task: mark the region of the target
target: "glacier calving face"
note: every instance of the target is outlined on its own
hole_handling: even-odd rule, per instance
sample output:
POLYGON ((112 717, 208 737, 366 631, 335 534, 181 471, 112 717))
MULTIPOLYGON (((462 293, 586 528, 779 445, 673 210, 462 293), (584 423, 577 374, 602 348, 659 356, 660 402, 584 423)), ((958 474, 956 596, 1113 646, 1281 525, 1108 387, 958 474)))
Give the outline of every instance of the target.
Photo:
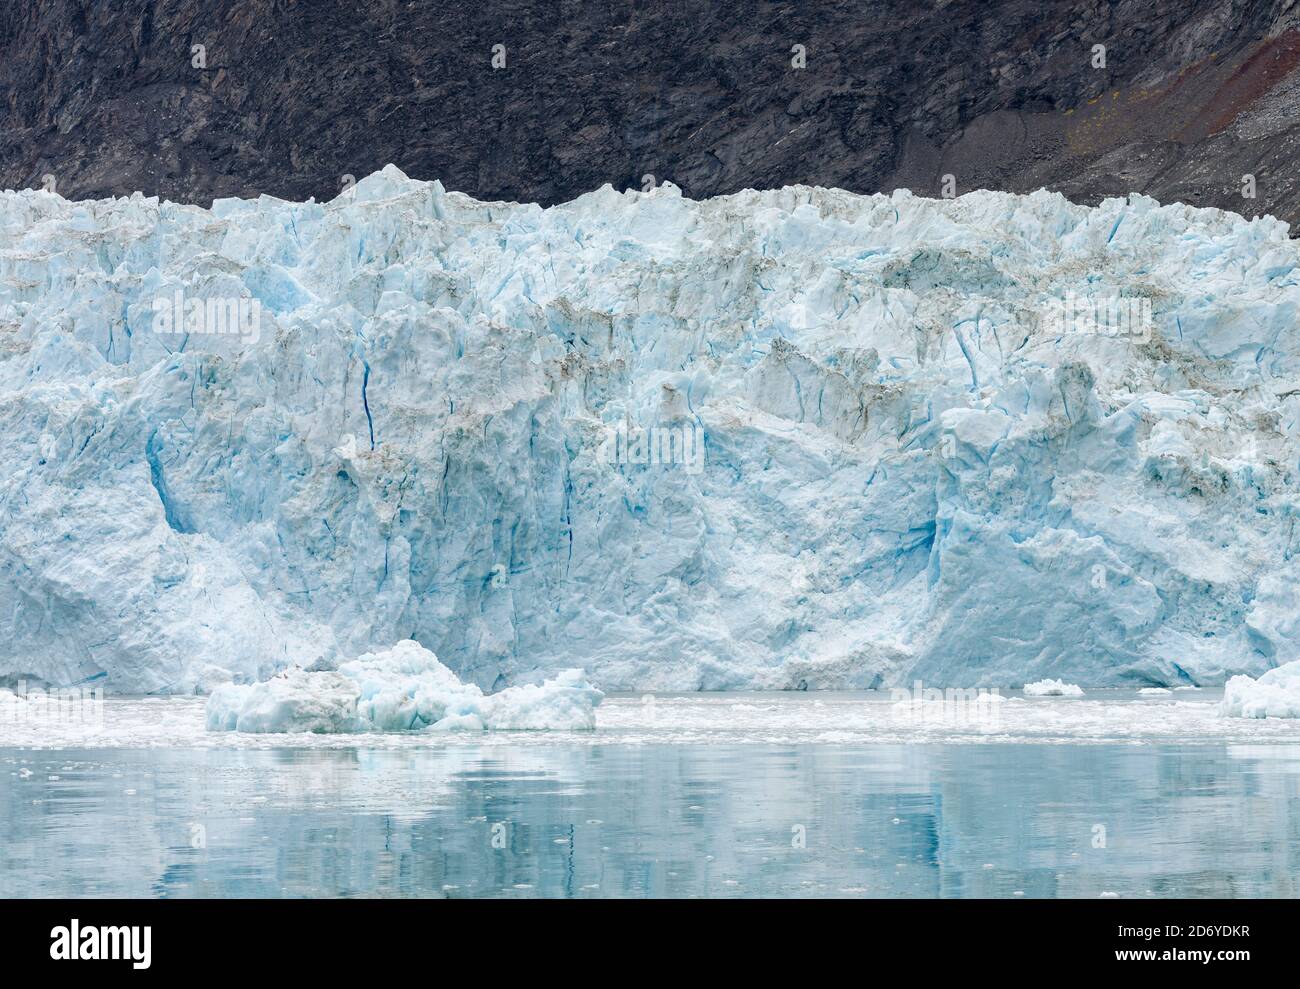
POLYGON ((578 665, 603 689, 836 688, 912 683, 1013 687, 1049 676, 1088 685, 1212 683, 1300 658, 1300 599, 1293 551, 1300 395, 1299 252, 1282 223, 1130 197, 1086 209, 1053 194, 972 193, 952 201, 795 188, 691 202, 667 185, 647 194, 600 190, 558 207, 477 202, 387 167, 328 204, 221 200, 210 211, 140 198, 73 203, 44 192, 0 193, 0 412, 5 440, 0 519, 0 681, 97 682, 116 692, 194 692, 296 666, 325 669, 409 637, 434 650, 460 678, 494 690, 578 665))

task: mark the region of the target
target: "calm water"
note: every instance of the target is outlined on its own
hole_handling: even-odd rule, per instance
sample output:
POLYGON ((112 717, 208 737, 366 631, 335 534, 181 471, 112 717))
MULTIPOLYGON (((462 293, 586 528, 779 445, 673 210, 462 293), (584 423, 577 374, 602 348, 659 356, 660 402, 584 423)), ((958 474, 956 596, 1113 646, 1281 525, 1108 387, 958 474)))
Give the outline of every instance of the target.
POLYGON ((625 745, 531 745, 385 751, 365 748, 250 750, 120 749, 69 751, 0 750, 0 896, 421 896, 576 897, 903 896, 907 897, 1296 896, 1300 856, 1300 747, 1232 745, 625 745))

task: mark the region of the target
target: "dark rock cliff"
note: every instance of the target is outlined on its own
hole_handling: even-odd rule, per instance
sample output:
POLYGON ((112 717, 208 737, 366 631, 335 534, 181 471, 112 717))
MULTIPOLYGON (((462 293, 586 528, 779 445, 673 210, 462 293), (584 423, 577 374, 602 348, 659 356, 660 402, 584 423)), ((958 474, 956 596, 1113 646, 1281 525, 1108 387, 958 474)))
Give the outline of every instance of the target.
POLYGON ((950 174, 957 193, 983 187, 1024 192, 1046 185, 1084 203, 1132 191, 1242 212, 1300 219, 1300 7, 1295 0, 985 0, 771 3, 760 0, 494 0, 486 4, 388 0, 362 4, 299 0, 43 1, 0 9, 0 187, 38 187, 47 174, 69 198, 143 192, 203 205, 221 196, 333 197, 348 174, 358 178, 391 161, 412 175, 487 199, 562 201, 601 185, 640 187, 646 174, 673 181, 692 198, 800 182, 874 192, 902 186, 934 196, 950 174), (1254 176, 1255 199, 1242 196, 1245 175, 1254 176), (504 45, 505 67, 492 67, 495 45, 504 45), (807 68, 793 68, 796 45, 804 47, 807 68))

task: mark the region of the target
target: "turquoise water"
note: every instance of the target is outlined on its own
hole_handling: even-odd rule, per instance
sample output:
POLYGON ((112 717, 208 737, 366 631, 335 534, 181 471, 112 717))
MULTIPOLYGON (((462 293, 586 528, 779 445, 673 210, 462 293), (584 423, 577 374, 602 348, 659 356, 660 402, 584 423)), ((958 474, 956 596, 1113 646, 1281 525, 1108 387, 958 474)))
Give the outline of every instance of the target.
POLYGON ((0 896, 30 896, 800 897, 1100 897, 1296 896, 1300 857, 1300 746, 1199 744, 1085 745, 520 745, 411 749, 99 749, 75 751, 0 750, 0 896))

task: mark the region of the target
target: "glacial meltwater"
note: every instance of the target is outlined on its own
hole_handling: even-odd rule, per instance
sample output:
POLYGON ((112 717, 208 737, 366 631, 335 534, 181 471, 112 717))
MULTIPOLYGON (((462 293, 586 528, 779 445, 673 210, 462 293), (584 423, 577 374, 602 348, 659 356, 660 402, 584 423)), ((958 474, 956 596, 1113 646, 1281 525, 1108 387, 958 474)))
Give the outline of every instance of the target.
POLYGON ((1285 720, 1218 719, 1209 691, 1151 700, 1127 691, 1074 699, 1007 700, 994 726, 903 724, 885 695, 752 694, 609 698, 594 732, 461 733, 347 736, 256 736, 203 732, 201 701, 108 701, 102 726, 41 732, 56 748, 10 725, 0 732, 0 896, 255 897, 351 896, 452 897, 1292 897, 1300 893, 1300 727, 1285 720))

